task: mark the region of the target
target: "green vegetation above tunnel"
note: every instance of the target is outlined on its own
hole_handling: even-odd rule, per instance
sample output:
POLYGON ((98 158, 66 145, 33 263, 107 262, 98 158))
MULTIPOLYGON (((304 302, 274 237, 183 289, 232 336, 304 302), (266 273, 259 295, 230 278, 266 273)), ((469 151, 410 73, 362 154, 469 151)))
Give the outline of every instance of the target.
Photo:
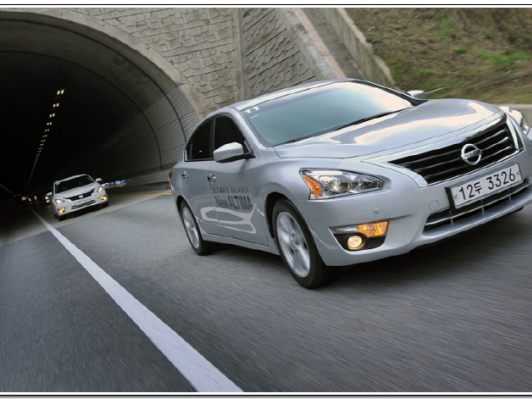
POLYGON ((472 98, 493 103, 532 103, 532 8, 477 8, 473 9, 421 8, 348 8, 347 12, 372 45, 376 53, 389 67, 396 83, 402 90, 421 89, 428 91, 443 88, 431 97, 457 97, 472 98))

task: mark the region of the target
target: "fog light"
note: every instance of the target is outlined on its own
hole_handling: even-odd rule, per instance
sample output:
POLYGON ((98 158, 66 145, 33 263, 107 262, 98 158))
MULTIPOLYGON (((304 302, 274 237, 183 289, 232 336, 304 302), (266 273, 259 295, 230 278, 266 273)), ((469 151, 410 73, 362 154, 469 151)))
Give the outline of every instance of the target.
POLYGON ((362 236, 357 235, 353 235, 348 238, 347 242, 347 246, 349 250, 357 250, 361 249, 365 245, 365 241, 362 236))
POLYGON ((108 198, 104 195, 103 195, 98 198, 101 198, 99 199, 103 201, 107 199, 108 198))
POLYGON ((388 223, 389 222, 386 221, 382 222, 370 223, 359 225, 357 226, 358 230, 362 233, 367 237, 376 237, 385 236, 387 232, 388 223))
POLYGON ((59 213, 63 213, 66 212, 66 208, 62 207, 64 208, 60 208, 59 211, 59 213))
POLYGON ((342 247, 347 250, 354 251, 372 249, 376 248, 383 244, 386 236, 389 223, 388 221, 381 221, 379 222, 374 222, 348 226, 336 227, 331 228, 331 231, 342 247))
POLYGON ((383 221, 379 222, 367 223, 364 224, 349 226, 331 228, 333 234, 339 234, 360 233, 369 238, 385 236, 387 234, 387 230, 389 222, 387 221, 383 221))

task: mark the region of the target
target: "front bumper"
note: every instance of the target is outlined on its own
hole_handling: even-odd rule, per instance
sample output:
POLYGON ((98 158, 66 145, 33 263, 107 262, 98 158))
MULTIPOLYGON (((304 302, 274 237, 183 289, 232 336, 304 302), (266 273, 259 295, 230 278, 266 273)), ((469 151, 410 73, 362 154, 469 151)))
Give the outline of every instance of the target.
POLYGON ((91 196, 79 200, 73 201, 67 199, 63 202, 59 204, 53 203, 55 209, 55 213, 60 216, 66 215, 79 210, 88 208, 90 207, 104 204, 108 202, 108 197, 105 191, 93 193, 91 196))
POLYGON ((509 159, 492 166, 447 182, 421 188, 409 177, 394 170, 380 168, 381 175, 386 182, 382 190, 365 194, 359 194, 331 200, 315 200, 299 201, 298 206, 312 233, 319 252, 326 265, 333 266, 344 266, 376 260, 409 252, 417 247, 438 242, 516 211, 532 202, 532 189, 530 179, 532 172, 531 158, 526 150, 509 159), (456 210, 451 206, 447 188, 463 183, 482 175, 496 171, 515 163, 519 163, 523 180, 520 184, 492 194, 484 200, 456 210), (376 248, 351 251, 344 249, 332 232, 335 228, 379 221, 389 221, 388 231, 385 237, 376 248))

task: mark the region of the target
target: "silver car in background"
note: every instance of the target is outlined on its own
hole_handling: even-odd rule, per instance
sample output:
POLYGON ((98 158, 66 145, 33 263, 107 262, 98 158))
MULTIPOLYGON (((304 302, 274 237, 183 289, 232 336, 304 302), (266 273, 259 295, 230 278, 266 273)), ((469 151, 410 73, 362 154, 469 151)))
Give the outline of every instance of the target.
POLYGON ((180 160, 170 172, 170 182, 176 206, 192 248, 201 256, 213 252, 216 243, 225 243, 280 254, 295 280, 304 287, 315 288, 327 283, 338 273, 338 268, 406 253, 418 247, 440 241, 521 209, 532 201, 529 177, 532 173, 530 132, 523 117, 519 112, 472 100, 452 99, 418 99, 420 93, 406 94, 362 80, 340 79, 301 85, 228 106, 208 115, 190 136, 180 160))
POLYGON ((101 184, 102 179, 98 178, 95 180, 90 176, 86 174, 76 175, 53 183, 52 192, 47 193, 47 196, 51 197, 52 208, 54 216, 61 221, 66 215, 79 210, 94 206, 107 207, 109 203, 108 197, 105 189, 101 184))

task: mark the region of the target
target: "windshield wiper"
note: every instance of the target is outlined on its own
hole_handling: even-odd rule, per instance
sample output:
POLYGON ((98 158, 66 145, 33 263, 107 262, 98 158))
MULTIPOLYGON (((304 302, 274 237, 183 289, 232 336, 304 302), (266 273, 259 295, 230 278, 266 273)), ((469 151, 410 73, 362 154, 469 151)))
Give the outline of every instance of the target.
POLYGON ((359 124, 388 115, 404 110, 402 109, 394 111, 389 111, 373 115, 369 117, 363 118, 350 123, 346 124, 334 129, 335 131, 343 129, 347 127, 359 124))

